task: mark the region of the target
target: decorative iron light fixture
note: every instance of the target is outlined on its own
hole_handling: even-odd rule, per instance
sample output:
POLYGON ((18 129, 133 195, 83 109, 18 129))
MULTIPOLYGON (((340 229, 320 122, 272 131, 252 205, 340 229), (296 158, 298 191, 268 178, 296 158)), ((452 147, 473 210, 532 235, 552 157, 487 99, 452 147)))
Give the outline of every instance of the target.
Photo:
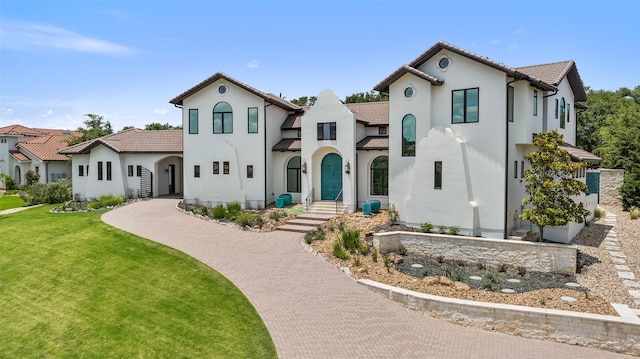
POLYGON ((307 172, 307 166, 306 161, 304 161, 301 166, 301 172, 306 174, 307 172))
POLYGON ((347 161, 345 165, 345 173, 348 174, 350 173, 350 164, 348 160, 347 161))

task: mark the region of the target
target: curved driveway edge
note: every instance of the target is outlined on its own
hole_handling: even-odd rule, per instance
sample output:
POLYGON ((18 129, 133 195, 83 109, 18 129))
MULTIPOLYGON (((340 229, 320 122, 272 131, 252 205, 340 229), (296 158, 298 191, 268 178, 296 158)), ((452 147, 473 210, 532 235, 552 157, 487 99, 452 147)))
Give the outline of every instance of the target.
POLYGON ((177 249, 199 260, 218 271, 234 283, 249 299, 263 320, 273 339, 279 358, 493 358, 508 357, 531 358, 616 358, 625 356, 600 350, 518 337, 443 322, 390 301, 358 284, 331 264, 305 251, 301 245, 302 235, 280 231, 261 233, 245 231, 186 215, 176 210, 177 199, 154 199, 137 202, 105 213, 102 218, 107 224, 177 249))

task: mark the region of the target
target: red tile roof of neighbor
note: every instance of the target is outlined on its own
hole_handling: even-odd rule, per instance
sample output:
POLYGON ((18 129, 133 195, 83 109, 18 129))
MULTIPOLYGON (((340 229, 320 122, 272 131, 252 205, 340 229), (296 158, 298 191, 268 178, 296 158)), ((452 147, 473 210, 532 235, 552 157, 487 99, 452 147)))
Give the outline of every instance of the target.
POLYGON ((13 151, 9 151, 10 155, 20 161, 31 161, 31 159, 26 156, 26 155, 15 150, 11 150, 13 151))
POLYGON ((183 143, 182 130, 166 130, 148 131, 135 128, 134 128, 88 141, 69 147, 60 152, 64 154, 83 154, 88 153, 93 148, 99 145, 103 145, 117 153, 182 153, 183 149, 183 143))
POLYGON ((0 128, 0 135, 17 136, 24 137, 16 145, 17 150, 10 152, 13 157, 21 161, 28 161, 31 159, 25 154, 19 151, 27 152, 33 156, 43 161, 65 161, 69 160, 69 156, 58 154, 59 150, 66 148, 67 144, 66 140, 73 136, 81 136, 80 132, 60 129, 53 129, 31 128, 20 125, 11 125, 0 128))

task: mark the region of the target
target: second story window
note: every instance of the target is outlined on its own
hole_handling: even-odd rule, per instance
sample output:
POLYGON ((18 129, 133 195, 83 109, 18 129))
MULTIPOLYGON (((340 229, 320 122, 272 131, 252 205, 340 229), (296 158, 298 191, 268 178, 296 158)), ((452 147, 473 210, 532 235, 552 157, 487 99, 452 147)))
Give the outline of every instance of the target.
POLYGON ((381 135, 387 135, 387 127, 378 127, 378 134, 381 135))
POLYGON ((409 156, 415 156, 416 130, 416 120, 415 116, 409 114, 403 117, 402 124, 402 157, 409 156))
POLYGON ((565 111, 565 99, 563 98, 561 98, 559 107, 560 115, 560 128, 564 129, 565 127, 565 118, 566 120, 565 111))
POLYGON ((568 104, 567 105, 566 115, 567 121, 565 122, 570 122, 570 106, 572 105, 568 104))
POLYGON ((533 115, 536 116, 537 116, 538 110, 538 91, 534 90, 533 105, 533 115))
POLYGON ((336 122, 329 122, 327 123, 318 123, 317 126, 317 139, 320 140, 336 140, 336 122))
POLYGON ((213 134, 229 133, 233 133, 233 114, 232 107, 228 103, 224 102, 220 102, 214 106, 213 113, 213 134))
POLYGON ((509 122, 513 122, 514 120, 514 89, 512 86, 508 86, 507 89, 507 118, 509 122))
POLYGON ((555 118, 558 119, 559 113, 558 114, 559 108, 559 103, 558 99, 555 99, 555 118))
POLYGON ((258 109, 259 108, 255 107, 253 108, 249 108, 248 111, 248 133, 258 133, 258 109))
POLYGON ((198 109, 189 109, 189 122, 188 126, 189 130, 189 134, 198 134, 198 109))
POLYGON ((472 89, 456 90, 452 90, 452 123, 471 123, 479 121, 479 88, 470 88, 472 89))

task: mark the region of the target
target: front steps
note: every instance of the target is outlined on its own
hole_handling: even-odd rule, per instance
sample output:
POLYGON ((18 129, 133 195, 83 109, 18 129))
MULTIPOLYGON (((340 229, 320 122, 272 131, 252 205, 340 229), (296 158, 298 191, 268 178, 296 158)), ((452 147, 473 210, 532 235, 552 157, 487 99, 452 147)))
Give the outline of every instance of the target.
POLYGON ((335 201, 315 201, 308 206, 307 211, 309 213, 315 213, 330 214, 337 215, 346 213, 347 209, 347 206, 341 202, 337 202, 337 207, 335 201))
POLYGON ((335 202, 314 202, 309 207, 306 214, 301 215, 281 226, 277 227, 277 230, 288 231, 292 232, 305 233, 316 228, 330 219, 346 211, 346 206, 341 203, 338 203, 338 209, 339 213, 336 213, 336 207, 335 202))

